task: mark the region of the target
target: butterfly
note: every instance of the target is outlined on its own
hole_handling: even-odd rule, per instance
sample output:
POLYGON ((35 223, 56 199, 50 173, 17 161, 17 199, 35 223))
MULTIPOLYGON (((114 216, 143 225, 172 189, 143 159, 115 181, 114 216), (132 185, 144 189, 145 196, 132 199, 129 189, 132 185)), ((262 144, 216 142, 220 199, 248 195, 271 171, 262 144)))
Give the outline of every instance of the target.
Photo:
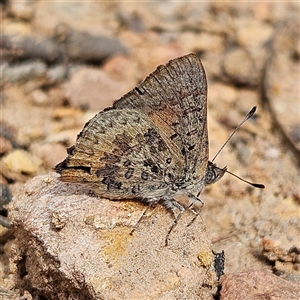
POLYGON ((167 245, 169 236, 186 208, 190 208, 195 214, 193 221, 200 212, 203 203, 199 196, 204 187, 221 179, 227 170, 226 167, 220 168, 208 160, 209 146, 207 128, 207 82, 205 72, 200 59, 192 53, 172 60, 165 65, 160 66, 142 82, 108 108, 94 116, 84 127, 77 137, 76 144, 68 149, 68 157, 56 166, 55 170, 61 174, 61 181, 83 184, 102 197, 114 200, 129 199, 135 199, 152 206, 159 202, 176 216, 173 223, 168 232, 165 242, 167 245), (181 195, 187 196, 189 200, 188 206, 184 207, 177 199, 181 195), (193 206, 200 203, 200 209, 194 211, 193 206))

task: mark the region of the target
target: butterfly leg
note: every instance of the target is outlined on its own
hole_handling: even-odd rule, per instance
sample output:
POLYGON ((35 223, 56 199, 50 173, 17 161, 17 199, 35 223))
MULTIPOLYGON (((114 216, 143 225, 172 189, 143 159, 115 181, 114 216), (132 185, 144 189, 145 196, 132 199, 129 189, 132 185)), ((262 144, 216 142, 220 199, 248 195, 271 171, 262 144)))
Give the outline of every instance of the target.
POLYGON ((149 203, 146 208, 143 212, 141 216, 137 222, 134 226, 130 233, 130 235, 133 235, 134 232, 138 227, 144 217, 148 211, 149 209, 150 208, 155 207, 159 200, 154 199, 154 200, 152 199, 149 203))
POLYGON ((192 194, 187 195, 189 196, 190 203, 191 204, 187 207, 195 213, 195 215, 193 219, 188 223, 187 227, 191 225, 196 219, 198 217, 202 210, 202 208, 204 204, 204 202, 199 198, 192 194), (191 209, 192 207, 195 203, 199 203, 200 201, 200 208, 199 208, 196 210, 191 209))
POLYGON ((168 241, 170 234, 177 224, 182 215, 185 210, 183 206, 178 203, 175 199, 171 198, 171 199, 164 200, 163 204, 167 209, 172 211, 174 214, 175 216, 175 210, 178 209, 179 211, 178 215, 175 218, 166 236, 165 241, 165 246, 168 246, 168 241))

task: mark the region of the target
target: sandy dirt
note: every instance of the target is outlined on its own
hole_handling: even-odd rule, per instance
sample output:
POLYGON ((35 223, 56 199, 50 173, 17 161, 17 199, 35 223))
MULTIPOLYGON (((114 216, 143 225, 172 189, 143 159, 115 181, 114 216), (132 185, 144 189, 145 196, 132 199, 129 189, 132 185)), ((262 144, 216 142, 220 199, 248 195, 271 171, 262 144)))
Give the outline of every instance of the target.
MULTIPOLYGON (((200 197, 205 202, 201 217, 213 242, 213 249, 217 252, 225 251, 225 274, 250 270, 267 270, 295 283, 300 281, 299 262, 287 258, 292 247, 300 248, 300 199, 299 176, 300 155, 299 102, 299 65, 300 53, 299 30, 299 6, 296 2, 256 3, 198 3, 161 1, 140 3, 116 2, 111 3, 7 1, 1 4, 2 24, 1 51, 2 56, 1 69, 2 76, 0 150, 0 178, 2 185, 2 203, 10 202, 9 190, 12 196, 16 195, 27 181, 36 176, 52 172, 54 166, 66 157, 66 148, 73 145, 84 124, 99 111, 108 106, 132 88, 159 65, 165 63, 171 59, 192 52, 199 56, 205 68, 208 80, 208 119, 210 154, 212 158, 236 126, 253 106, 257 106, 257 114, 239 130, 215 161, 220 167, 227 166, 230 171, 252 182, 265 184, 265 189, 256 189, 227 174, 216 185, 206 188, 200 197)), ((0 299, 31 299, 30 290, 21 295, 15 279, 17 271, 9 259, 14 238, 12 230, 0 225, 0 299)), ((0 207, 1 216, 5 216, 9 215, 5 207, 0 207)))

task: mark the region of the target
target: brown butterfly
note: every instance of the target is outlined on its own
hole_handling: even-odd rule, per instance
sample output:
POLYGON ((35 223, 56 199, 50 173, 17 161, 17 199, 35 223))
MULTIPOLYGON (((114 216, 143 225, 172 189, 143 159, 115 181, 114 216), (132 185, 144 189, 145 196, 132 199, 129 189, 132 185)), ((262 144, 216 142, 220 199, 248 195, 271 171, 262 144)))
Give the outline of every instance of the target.
MULTIPOLYGON (((179 211, 166 237, 166 245, 169 235, 184 211, 184 207, 175 199, 183 194, 189 198, 189 209, 197 202, 202 206, 204 202, 198 197, 205 186, 217 182, 227 171, 226 167, 220 168, 208 160, 207 107, 207 84, 205 72, 201 62, 195 54, 191 54, 172 60, 165 65, 159 67, 140 84, 113 104, 113 106, 99 113, 86 124, 77 138, 76 145, 68 149, 68 157, 54 168, 61 175, 60 179, 65 182, 85 184, 97 194, 107 199, 137 199, 152 206, 159 202, 167 208, 174 212, 179 211)), ((242 123, 253 115, 255 108, 248 115, 242 123)), ((195 218, 200 213, 199 209, 195 212, 195 218)))

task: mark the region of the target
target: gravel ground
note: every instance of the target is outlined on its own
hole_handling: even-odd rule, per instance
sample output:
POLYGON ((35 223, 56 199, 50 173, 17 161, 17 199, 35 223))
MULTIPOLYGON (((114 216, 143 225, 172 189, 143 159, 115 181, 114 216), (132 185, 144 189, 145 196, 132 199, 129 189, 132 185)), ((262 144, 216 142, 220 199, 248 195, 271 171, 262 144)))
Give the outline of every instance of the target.
MULTIPOLYGON (((230 171, 250 181, 265 184, 264 190, 255 189, 227 174, 219 183, 207 188, 201 196, 205 203, 201 216, 209 232, 216 252, 225 251, 225 274, 251 270, 267 270, 291 282, 300 283, 299 264, 300 195, 299 182, 300 151, 299 106, 299 65, 300 53, 299 30, 299 4, 295 2, 264 2, 260 3, 214 2, 197 3, 193 2, 94 2, 2 1, 1 6, 2 23, 1 52, 2 56, 1 67, 2 78, 0 140, 0 180, 2 191, 0 212, 3 217, 10 216, 5 205, 16 195, 27 181, 36 176, 52 172, 54 166, 66 157, 66 148, 74 144, 77 135, 88 120, 132 88, 159 65, 179 56, 193 52, 199 56, 204 66, 208 79, 208 118, 210 157, 214 156, 235 127, 253 106, 257 105, 257 114, 241 128, 215 161, 221 167, 227 165, 230 171)), ((11 259, 14 242, 13 230, 6 227, 9 217, 0 223, 0 299, 33 299, 30 290, 20 291, 16 278, 21 275, 11 259)))

